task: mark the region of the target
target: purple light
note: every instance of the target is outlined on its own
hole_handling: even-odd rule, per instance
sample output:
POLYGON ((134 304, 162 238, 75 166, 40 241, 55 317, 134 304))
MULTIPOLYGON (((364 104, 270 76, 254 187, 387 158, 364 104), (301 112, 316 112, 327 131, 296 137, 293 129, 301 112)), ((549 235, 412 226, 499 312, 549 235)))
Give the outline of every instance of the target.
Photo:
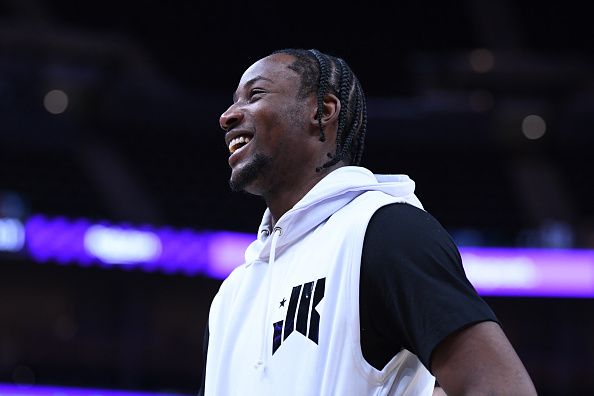
POLYGON ((152 265, 144 266, 145 269, 157 269, 165 273, 171 274, 179 272, 190 276, 203 273, 208 265, 207 254, 207 241, 203 234, 190 230, 182 230, 178 231, 168 228, 155 231, 155 233, 161 240, 162 251, 158 260, 152 265))
POLYGON ((36 215, 28 219, 25 225, 25 237, 27 250, 34 259, 40 262, 55 261, 61 264, 77 263, 84 266, 88 265, 92 262, 93 258, 86 253, 84 247, 84 236, 91 224, 87 221, 82 219, 73 221, 67 220, 61 217, 50 219, 40 215, 36 215))
MULTIPOLYGON (((115 225, 107 223, 93 224, 86 220, 68 220, 59 217, 51 219, 38 215, 30 218, 25 224, 26 246, 32 258, 40 262, 54 261, 64 264, 74 263, 84 266, 95 264, 105 267, 138 268, 148 272, 157 271, 169 274, 179 273, 191 276, 201 274, 223 280, 234 268, 242 263, 245 249, 255 239, 255 235, 230 232, 199 232, 187 229, 177 230, 166 227, 158 229, 150 226, 133 227, 129 225, 115 225)), ((594 297, 594 250, 525 249, 515 248, 484 248, 462 247, 460 251, 468 278, 482 296, 576 297, 594 297)))
POLYGON ((466 273, 469 279, 481 295, 490 296, 521 296, 544 297, 594 297, 594 250, 544 249, 493 248, 460 248, 466 273))
POLYGON ((208 251, 209 265, 206 274, 214 278, 223 279, 227 277, 235 267, 243 263, 244 259, 244 253, 249 244, 256 238, 251 234, 244 234, 228 232, 213 232, 208 237, 208 251))
POLYGON ((93 224, 86 220, 70 220, 60 217, 50 219, 40 214, 30 218, 25 224, 26 246, 31 257, 41 263, 52 261, 62 264, 95 265, 107 268, 116 267, 129 269, 138 268, 148 272, 158 271, 169 274, 181 273, 187 275, 206 274, 213 277, 222 278, 243 260, 240 254, 236 260, 232 258, 252 240, 244 234, 223 232, 197 232, 189 229, 177 230, 166 227, 158 229, 147 225, 136 227, 125 224, 116 225, 105 222, 93 224))
POLYGON ((0 384, 0 395, 3 396, 181 396, 183 394, 166 392, 147 392, 123 391, 96 389, 89 389, 65 387, 41 386, 17 385, 10 385, 0 384))

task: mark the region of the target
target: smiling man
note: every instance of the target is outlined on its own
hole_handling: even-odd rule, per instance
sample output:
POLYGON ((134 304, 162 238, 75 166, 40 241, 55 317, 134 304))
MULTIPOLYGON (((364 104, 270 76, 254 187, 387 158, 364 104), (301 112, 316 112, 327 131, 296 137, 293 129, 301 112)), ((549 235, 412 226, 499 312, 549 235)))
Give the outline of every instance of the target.
POLYGON ((360 83, 344 60, 313 50, 284 49, 257 61, 245 71, 233 97, 233 103, 219 118, 230 153, 231 189, 261 196, 267 205, 256 240, 246 249, 245 262, 225 280, 212 303, 205 341, 205 369, 202 393, 212 395, 432 395, 436 379, 448 395, 535 395, 532 381, 488 305, 481 299, 465 276, 458 250, 447 232, 422 206, 414 193, 415 184, 407 175, 377 175, 360 165, 367 126, 365 99, 360 83))

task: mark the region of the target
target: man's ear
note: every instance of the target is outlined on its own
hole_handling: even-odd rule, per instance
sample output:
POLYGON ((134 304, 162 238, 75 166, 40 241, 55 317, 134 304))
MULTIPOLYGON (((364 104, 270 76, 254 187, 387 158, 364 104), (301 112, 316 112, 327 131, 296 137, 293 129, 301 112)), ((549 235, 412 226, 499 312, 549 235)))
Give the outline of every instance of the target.
MULTIPOLYGON (((325 95, 323 103, 322 123, 325 130, 327 125, 338 124, 338 117, 340 112, 341 106, 340 101, 336 95, 329 93, 325 95)), ((319 125, 317 111, 318 107, 314 106, 310 119, 310 122, 315 125, 316 128, 319 128, 319 125)))

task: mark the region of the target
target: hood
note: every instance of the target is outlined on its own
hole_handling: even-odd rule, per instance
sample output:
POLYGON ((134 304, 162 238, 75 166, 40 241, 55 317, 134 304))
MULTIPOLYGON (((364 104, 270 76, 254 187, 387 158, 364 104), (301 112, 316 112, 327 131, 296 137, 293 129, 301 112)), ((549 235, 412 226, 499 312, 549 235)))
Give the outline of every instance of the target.
MULTIPOLYGON (((422 209, 422 205, 414 194, 415 182, 406 175, 399 174, 393 175, 384 175, 374 174, 369 170, 363 167, 353 166, 346 166, 334 170, 317 183, 295 206, 284 214, 275 224, 274 229, 281 234, 276 242, 275 256, 280 256, 284 250, 308 232, 326 220, 333 214, 361 194, 370 191, 380 191, 397 198, 402 202, 408 203, 422 209)), ((258 233, 258 238, 246 249, 245 258, 248 265, 255 260, 268 261, 270 254, 272 226, 272 219, 270 211, 266 208, 258 233)))

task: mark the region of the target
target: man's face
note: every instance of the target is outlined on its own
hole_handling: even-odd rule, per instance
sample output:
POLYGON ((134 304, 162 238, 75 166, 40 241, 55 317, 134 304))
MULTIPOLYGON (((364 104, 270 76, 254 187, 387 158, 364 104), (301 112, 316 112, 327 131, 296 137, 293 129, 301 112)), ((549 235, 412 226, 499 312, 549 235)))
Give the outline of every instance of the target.
POLYGON ((299 75, 288 67, 294 60, 293 55, 277 54, 262 59, 250 66, 242 76, 233 98, 234 102, 220 118, 220 125, 226 131, 225 140, 231 154, 228 161, 231 168, 230 186, 235 191, 243 190, 256 195, 265 195, 290 185, 295 175, 302 171, 306 161, 304 145, 309 127, 308 121, 313 97, 302 99, 298 97, 301 80, 299 75))

